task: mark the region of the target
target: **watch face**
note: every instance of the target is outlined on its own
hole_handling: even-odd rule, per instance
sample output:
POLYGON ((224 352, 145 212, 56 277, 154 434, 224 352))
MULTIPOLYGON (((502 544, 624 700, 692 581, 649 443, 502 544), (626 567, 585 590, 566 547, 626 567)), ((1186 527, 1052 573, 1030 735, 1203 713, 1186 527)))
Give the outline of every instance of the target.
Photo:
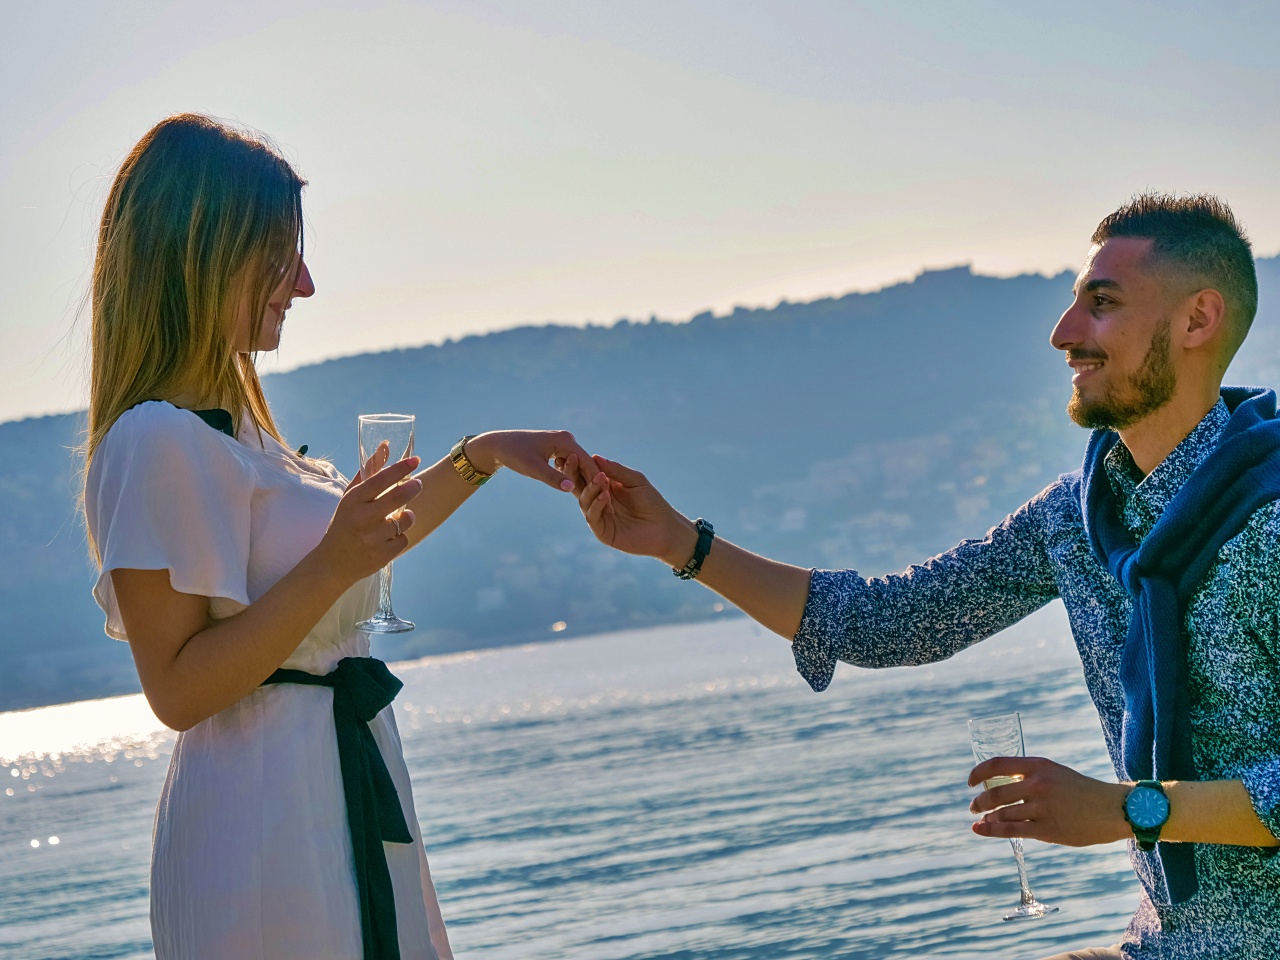
POLYGON ((1131 823, 1139 828, 1148 829, 1162 825, 1167 819, 1169 812, 1169 803, 1167 798, 1162 792, 1149 787, 1138 786, 1131 791, 1125 803, 1126 810, 1131 823))

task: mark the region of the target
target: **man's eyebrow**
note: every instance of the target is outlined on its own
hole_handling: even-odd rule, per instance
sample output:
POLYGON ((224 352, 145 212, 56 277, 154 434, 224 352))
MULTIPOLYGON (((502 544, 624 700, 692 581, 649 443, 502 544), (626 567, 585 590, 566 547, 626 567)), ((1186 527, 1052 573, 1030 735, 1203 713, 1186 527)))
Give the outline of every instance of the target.
POLYGON ((1103 289, 1108 289, 1118 291, 1122 290, 1121 284, 1113 280, 1102 278, 1098 279, 1091 279, 1084 284, 1084 291, 1090 293, 1103 289))

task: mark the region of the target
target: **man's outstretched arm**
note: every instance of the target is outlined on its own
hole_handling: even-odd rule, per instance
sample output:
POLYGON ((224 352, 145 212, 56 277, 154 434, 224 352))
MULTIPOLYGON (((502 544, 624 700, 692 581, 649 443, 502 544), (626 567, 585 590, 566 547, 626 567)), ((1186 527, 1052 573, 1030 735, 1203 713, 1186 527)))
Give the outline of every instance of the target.
MULTIPOLYGON (((854 570, 809 570, 761 557, 716 536, 699 579, 769 629, 792 641, 798 670, 816 691, 827 687, 838 660, 873 669, 940 661, 1016 622, 1057 596, 1057 582, 1042 540, 1040 507, 1033 501, 990 530, 985 539, 963 541, 950 551, 895 574, 867 580, 854 570)), ((565 464, 565 473, 577 479, 580 506, 595 535, 604 543, 625 552, 657 558, 678 569, 692 558, 698 538, 693 522, 674 509, 641 473, 598 456, 593 458, 599 472, 589 483, 573 463, 565 464)))
MULTIPOLYGON (((592 483, 584 480, 575 457, 564 468, 576 480, 582 512, 594 533, 605 544, 626 553, 653 557, 675 568, 682 568, 693 555, 699 538, 694 523, 674 509, 640 472, 598 456, 594 462, 600 469, 592 483)), ((808 596, 811 570, 761 557, 717 536, 697 579, 744 611, 747 615, 790 641, 798 632, 808 596)))

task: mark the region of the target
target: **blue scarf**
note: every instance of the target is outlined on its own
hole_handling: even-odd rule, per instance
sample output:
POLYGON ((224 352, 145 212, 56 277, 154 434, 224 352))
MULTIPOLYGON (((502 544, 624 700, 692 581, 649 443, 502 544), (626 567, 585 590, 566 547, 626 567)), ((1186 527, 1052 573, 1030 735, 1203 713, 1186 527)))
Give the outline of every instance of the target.
MULTIPOLYGON (((1119 503, 1104 469, 1105 457, 1120 439, 1114 431, 1094 430, 1085 455, 1081 484, 1085 530, 1093 553, 1133 597, 1133 610, 1120 664, 1120 679, 1125 702, 1122 732, 1122 775, 1127 779, 1196 779, 1191 743, 1183 624, 1188 602, 1209 571, 1223 545, 1241 532, 1256 509, 1280 497, 1280 428, 1276 394, 1270 389, 1226 387, 1220 393, 1232 415, 1212 453, 1193 471, 1141 544, 1136 544, 1122 521, 1119 503)), ((1192 843, 1158 843, 1158 855, 1172 904, 1186 901, 1198 890, 1192 843)))

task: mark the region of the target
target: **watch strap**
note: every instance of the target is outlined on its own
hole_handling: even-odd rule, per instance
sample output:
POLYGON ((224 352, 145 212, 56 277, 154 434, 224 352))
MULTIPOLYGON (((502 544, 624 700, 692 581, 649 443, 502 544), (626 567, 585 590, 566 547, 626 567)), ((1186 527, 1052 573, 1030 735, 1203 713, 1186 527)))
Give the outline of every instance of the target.
POLYGON ((710 551, 714 537, 714 529, 711 523, 699 517, 694 523, 698 533, 698 537, 692 558, 681 568, 672 568, 673 574, 680 579, 685 580, 696 579, 700 572, 702 565, 710 551))
MULTIPOLYGON (((1142 827, 1133 823, 1129 817, 1128 808, 1128 794, 1122 807, 1126 821, 1130 824, 1138 849, 1145 852, 1151 852, 1156 848, 1162 829, 1168 818, 1167 813, 1165 820, 1152 827, 1142 827)), ((1157 791, 1167 798, 1167 794, 1161 782, 1153 780, 1142 780, 1136 782, 1130 793, 1140 788, 1145 788, 1157 791)))
POLYGON ((455 443, 450 452, 449 459, 460 477, 466 482, 475 486, 481 486, 491 478, 492 474, 484 473, 476 469, 466 456, 465 449, 466 443, 475 438, 475 434, 463 437, 455 443))

